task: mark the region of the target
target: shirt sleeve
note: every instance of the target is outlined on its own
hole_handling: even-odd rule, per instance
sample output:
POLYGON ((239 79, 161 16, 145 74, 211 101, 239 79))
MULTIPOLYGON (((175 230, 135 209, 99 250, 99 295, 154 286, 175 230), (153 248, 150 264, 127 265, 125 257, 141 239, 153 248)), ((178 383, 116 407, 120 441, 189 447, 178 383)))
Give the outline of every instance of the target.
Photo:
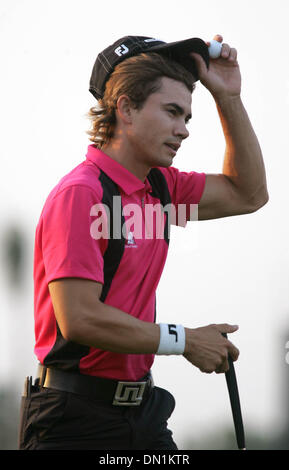
POLYGON ((101 203, 92 189, 86 186, 74 185, 66 188, 55 195, 46 205, 42 214, 42 251, 47 283, 54 279, 66 277, 76 277, 94 280, 103 284, 104 279, 103 274, 103 257, 107 244, 107 240, 99 239, 92 235, 91 227, 95 218, 90 214, 94 214, 92 208, 101 203))
POLYGON ((206 173, 190 172, 184 172, 172 167, 167 168, 160 168, 167 181, 168 187, 172 201, 172 204, 175 205, 176 213, 176 225, 185 226, 187 221, 192 220, 197 220, 198 214, 198 205, 201 199, 205 187, 206 177, 206 173))

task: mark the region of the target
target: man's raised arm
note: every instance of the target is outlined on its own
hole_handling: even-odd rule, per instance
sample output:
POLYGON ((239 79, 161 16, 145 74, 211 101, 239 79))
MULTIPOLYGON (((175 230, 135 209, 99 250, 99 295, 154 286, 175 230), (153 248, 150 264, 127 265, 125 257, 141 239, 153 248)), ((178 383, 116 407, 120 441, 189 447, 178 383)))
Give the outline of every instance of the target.
MULTIPOLYGON (((196 53, 191 54, 197 63, 202 84, 209 90, 215 100, 225 137, 226 147, 222 174, 207 174, 206 179, 206 185, 199 206, 199 220, 217 218, 254 212, 268 202, 268 196, 265 169, 261 149, 255 133, 241 99, 241 76, 237 56, 237 51, 227 44, 223 44, 222 51, 220 58, 211 60, 209 70, 205 66, 203 59, 196 53)), ((222 36, 216 36, 215 39, 222 41, 222 36)))

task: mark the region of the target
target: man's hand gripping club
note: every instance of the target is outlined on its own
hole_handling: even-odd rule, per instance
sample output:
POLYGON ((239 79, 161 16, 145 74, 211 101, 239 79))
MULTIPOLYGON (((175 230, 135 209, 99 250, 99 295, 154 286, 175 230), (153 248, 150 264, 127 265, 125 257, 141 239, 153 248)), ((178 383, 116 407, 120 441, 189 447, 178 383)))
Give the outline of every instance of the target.
POLYGON ((228 356, 229 354, 234 362, 237 360, 239 355, 239 350, 227 339, 221 333, 234 333, 239 327, 226 324, 212 324, 207 326, 194 329, 185 328, 186 336, 186 341, 185 350, 183 354, 186 359, 195 366, 199 368, 201 372, 210 373, 214 372, 219 373, 224 373, 229 369, 228 356))

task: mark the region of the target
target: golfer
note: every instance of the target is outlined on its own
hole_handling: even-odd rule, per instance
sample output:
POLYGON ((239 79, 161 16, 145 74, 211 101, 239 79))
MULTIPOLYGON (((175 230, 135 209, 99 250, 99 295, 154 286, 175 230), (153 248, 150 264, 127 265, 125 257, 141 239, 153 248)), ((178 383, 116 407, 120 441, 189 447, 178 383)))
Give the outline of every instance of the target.
MULTIPOLYGON (((98 55, 92 71, 89 90, 98 101, 88 114, 91 120, 90 141, 85 160, 61 179, 46 200, 36 229, 34 261, 35 305, 35 353, 39 361, 39 369, 35 377, 26 379, 21 412, 19 448, 35 450, 64 449, 178 449, 167 424, 175 406, 174 397, 167 391, 154 384, 151 371, 155 355, 182 355, 203 373, 224 373, 228 368, 228 355, 237 361, 239 350, 221 333, 233 333, 239 327, 225 323, 190 328, 182 326, 180 312, 176 311, 174 324, 157 323, 156 290, 165 262, 169 245, 171 224, 185 226, 190 219, 194 219, 197 205, 200 220, 252 213, 262 207, 268 200, 264 165, 259 144, 241 100, 241 79, 236 50, 223 43, 220 58, 209 60, 208 43, 196 38, 168 44, 153 38, 129 36, 121 38, 98 55), (184 140, 189 137, 188 124, 193 111, 192 93, 198 80, 207 88, 216 104, 226 143, 223 172, 219 174, 182 172, 173 166, 173 161, 184 140)), ((215 36, 216 41, 222 42, 222 36, 215 36)))

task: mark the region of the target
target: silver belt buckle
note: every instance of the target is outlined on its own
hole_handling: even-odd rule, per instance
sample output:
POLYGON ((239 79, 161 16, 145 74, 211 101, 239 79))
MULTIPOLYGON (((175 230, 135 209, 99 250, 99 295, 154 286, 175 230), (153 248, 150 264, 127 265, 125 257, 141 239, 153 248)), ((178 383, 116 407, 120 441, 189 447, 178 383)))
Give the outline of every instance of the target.
POLYGON ((138 406, 141 404, 145 388, 147 382, 125 382, 119 381, 115 392, 114 399, 112 404, 118 406, 138 406))

